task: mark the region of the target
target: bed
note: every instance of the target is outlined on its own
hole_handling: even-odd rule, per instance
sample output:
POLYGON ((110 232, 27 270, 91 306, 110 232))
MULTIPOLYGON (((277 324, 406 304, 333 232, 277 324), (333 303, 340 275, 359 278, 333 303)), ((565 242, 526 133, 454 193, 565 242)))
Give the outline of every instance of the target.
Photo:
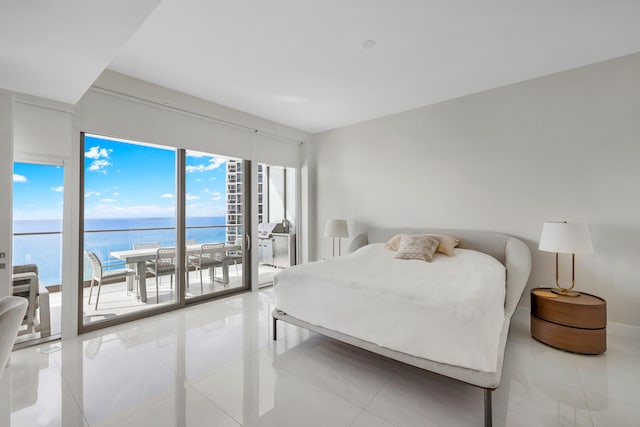
POLYGON ((489 231, 448 229, 373 229, 354 238, 346 255, 335 259, 296 266, 278 273, 274 279, 275 308, 273 312, 273 339, 276 339, 278 319, 404 363, 455 379, 484 389, 484 426, 492 426, 491 392, 499 386, 510 321, 525 288, 531 268, 530 252, 525 243, 515 237, 489 231), (396 260, 393 252, 384 248, 384 243, 397 234, 432 234, 454 236, 461 240, 453 256, 435 255, 433 262, 396 260))

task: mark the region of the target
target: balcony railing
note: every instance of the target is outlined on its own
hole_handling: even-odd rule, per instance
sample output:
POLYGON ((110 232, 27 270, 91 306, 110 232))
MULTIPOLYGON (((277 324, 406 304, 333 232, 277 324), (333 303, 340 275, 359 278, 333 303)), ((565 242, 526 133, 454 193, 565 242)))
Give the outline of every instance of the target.
POLYGON ((62 252, 62 232, 58 231, 50 231, 46 232, 26 232, 13 234, 13 252, 12 261, 13 265, 35 264, 38 265, 38 274, 40 282, 46 286, 58 285, 61 284, 62 252))
MULTIPOLYGON (((84 250, 95 252, 101 261, 106 271, 124 267, 123 262, 110 257, 111 252, 132 249, 134 243, 158 242, 163 246, 175 246, 175 227, 158 227, 154 228, 102 229, 85 230, 84 239, 84 250)), ((12 260, 14 265, 34 264, 38 266, 40 281, 46 286, 57 285, 61 284, 62 256, 62 232, 28 232, 28 233, 13 233, 13 256, 12 260)), ((233 234, 236 228, 225 225, 199 225, 186 227, 186 240, 194 240, 198 243, 226 242, 229 234, 233 234)), ((84 259, 84 280, 90 280, 91 268, 87 259, 84 259)))

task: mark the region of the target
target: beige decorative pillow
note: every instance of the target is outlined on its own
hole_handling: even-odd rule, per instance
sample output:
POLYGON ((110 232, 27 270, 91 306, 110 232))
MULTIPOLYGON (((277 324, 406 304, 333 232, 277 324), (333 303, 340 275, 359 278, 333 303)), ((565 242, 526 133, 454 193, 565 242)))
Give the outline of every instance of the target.
POLYGON ((460 240, 454 237, 447 235, 434 234, 433 236, 439 239, 440 243, 436 251, 449 256, 454 256, 454 248, 460 244, 460 240))
POLYGON ((438 247, 439 241, 436 237, 428 235, 402 235, 400 241, 397 253, 394 257, 398 259, 417 260, 423 260, 429 262, 432 260, 433 255, 438 247))
MULTIPOLYGON (((432 236, 438 238, 440 242, 436 251, 444 254, 450 256, 454 255, 453 249, 460 244, 460 240, 454 237, 448 235, 434 234, 428 234, 428 236, 432 236)), ((385 243, 385 249, 390 250, 397 251, 399 247, 401 239, 403 235, 399 234, 394 236, 385 243)))
POLYGON ((399 246, 402 235, 401 234, 397 234, 390 239, 385 243, 385 249, 390 250, 397 251, 399 246))

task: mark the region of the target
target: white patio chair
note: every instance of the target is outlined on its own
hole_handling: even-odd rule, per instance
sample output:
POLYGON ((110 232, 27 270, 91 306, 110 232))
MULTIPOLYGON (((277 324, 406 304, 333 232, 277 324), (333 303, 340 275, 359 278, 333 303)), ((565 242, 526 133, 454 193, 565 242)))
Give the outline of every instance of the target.
POLYGON ((97 283, 98 288, 95 305, 95 309, 98 310, 98 305, 101 287, 102 283, 107 280, 114 280, 120 278, 125 279, 129 276, 135 276, 135 271, 127 268, 108 271, 104 271, 103 266, 97 255, 94 252, 84 251, 89 260, 92 268, 92 273, 89 298, 87 303, 91 305, 92 289, 93 291, 94 282, 97 283))
POLYGON ((171 288, 173 288, 173 276, 176 272, 175 257, 176 259, 175 248, 171 247, 166 247, 162 248, 158 248, 156 252, 156 257, 153 263, 147 267, 147 271, 155 275, 156 285, 157 303, 159 303, 159 278, 163 275, 170 275, 171 284, 171 288))
POLYGON ((189 257, 189 266, 194 267, 200 274, 201 292, 203 292, 203 280, 202 269, 210 268, 210 278, 211 282, 213 283, 215 276, 215 267, 220 266, 224 266, 225 262, 224 255, 224 243, 217 243, 215 244, 202 244, 199 253, 189 257))
POLYGON ((6 366, 19 330, 28 307, 29 301, 24 298, 15 296, 0 297, 0 378, 6 366))
POLYGON ((242 253, 242 249, 238 250, 235 250, 231 251, 236 253, 231 253, 225 252, 227 261, 229 262, 233 262, 236 272, 236 276, 240 277, 239 276, 239 274, 238 263, 242 264, 243 257, 242 253))
MULTIPOLYGON (((131 246, 133 250, 149 249, 156 249, 161 247, 160 242, 145 242, 141 243, 135 243, 131 246)), ((144 275, 144 277, 136 276, 136 280, 139 284, 139 286, 146 286, 146 272, 138 272, 139 274, 144 275)), ((147 267, 153 264, 156 260, 147 260, 145 264, 147 267)), ((138 296, 138 288, 136 288, 136 296, 138 296)))
POLYGON ((160 248, 161 244, 158 242, 148 242, 144 243, 135 243, 131 246, 133 250, 146 249, 153 249, 160 248))

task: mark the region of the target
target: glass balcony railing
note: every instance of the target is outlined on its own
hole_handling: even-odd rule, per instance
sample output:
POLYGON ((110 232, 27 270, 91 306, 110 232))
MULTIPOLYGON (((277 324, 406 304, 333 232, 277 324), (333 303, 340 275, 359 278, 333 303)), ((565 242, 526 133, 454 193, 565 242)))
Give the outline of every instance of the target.
MULTIPOLYGON (((95 252, 106 270, 124 268, 123 261, 113 258, 110 253, 117 251, 130 250, 135 243, 143 243, 156 242, 165 247, 175 246, 175 238, 176 232, 175 227, 159 227, 155 228, 137 228, 117 230, 85 230, 84 250, 95 252)), ((231 232, 226 225, 199 225, 197 226, 187 226, 185 240, 192 240, 199 244, 204 243, 224 243, 231 232)), ((84 280, 90 280, 91 268, 87 259, 84 259, 84 280)))
MULTIPOLYGON (((41 283, 46 286, 60 285, 62 281, 62 232, 27 232, 13 234, 13 254, 12 261, 13 265, 37 264, 38 268, 38 273, 41 283)), ((175 246, 175 227, 108 229, 85 230, 84 249, 96 253, 107 271, 124 267, 123 262, 110 256, 111 252, 132 249, 134 243, 157 242, 164 246, 175 246)), ((225 225, 199 225, 186 227, 186 240, 194 240, 198 243, 216 243, 229 242, 229 238, 235 235, 236 227, 229 227, 225 225)), ((90 280, 91 268, 87 259, 84 259, 84 280, 90 280)))
POLYGON ((13 265, 37 264, 38 268, 38 276, 41 283, 46 286, 58 285, 61 284, 62 255, 62 232, 35 232, 13 233, 13 246, 12 261, 13 265))

